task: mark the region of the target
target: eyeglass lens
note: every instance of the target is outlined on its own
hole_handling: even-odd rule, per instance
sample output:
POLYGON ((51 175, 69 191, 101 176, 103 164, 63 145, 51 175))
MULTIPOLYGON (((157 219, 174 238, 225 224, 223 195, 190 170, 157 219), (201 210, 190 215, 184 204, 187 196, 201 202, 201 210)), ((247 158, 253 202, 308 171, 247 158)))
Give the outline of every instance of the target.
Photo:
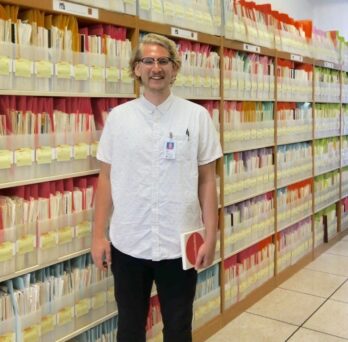
POLYGON ((168 65, 171 61, 172 60, 168 57, 161 57, 157 58, 149 57, 143 57, 141 60, 142 63, 146 65, 154 65, 156 61, 159 65, 168 65))

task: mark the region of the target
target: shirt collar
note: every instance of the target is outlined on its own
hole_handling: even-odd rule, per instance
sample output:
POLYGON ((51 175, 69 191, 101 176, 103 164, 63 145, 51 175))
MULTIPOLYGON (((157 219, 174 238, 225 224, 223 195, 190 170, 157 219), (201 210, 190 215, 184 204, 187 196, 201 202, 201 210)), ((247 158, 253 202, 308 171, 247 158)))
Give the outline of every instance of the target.
POLYGON ((151 114, 157 109, 161 114, 165 114, 169 110, 171 106, 174 101, 175 96, 171 93, 170 94, 166 100, 164 102, 157 106, 153 104, 144 97, 144 95, 141 95, 139 99, 141 107, 146 113, 151 114))

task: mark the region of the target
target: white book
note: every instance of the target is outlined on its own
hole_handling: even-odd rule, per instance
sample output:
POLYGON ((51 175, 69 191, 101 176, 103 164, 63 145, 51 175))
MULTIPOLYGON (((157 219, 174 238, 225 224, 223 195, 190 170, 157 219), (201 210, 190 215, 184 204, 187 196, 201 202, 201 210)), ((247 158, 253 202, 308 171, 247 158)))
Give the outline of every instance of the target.
POLYGON ((186 270, 195 266, 197 256, 199 249, 204 242, 205 238, 205 229, 206 228, 202 227, 197 229, 186 232, 181 234, 181 245, 182 259, 183 269, 186 270))

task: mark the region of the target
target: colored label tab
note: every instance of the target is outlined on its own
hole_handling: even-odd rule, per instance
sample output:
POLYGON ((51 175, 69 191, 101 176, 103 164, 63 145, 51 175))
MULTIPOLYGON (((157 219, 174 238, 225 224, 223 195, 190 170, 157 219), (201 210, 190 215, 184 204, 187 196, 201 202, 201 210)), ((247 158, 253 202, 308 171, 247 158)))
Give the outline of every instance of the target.
POLYGON ((33 235, 28 235, 24 237, 17 240, 17 254, 23 255, 24 254, 29 253, 33 251, 35 247, 35 236, 33 235))
POLYGON ((89 78, 89 68, 87 65, 83 64, 78 64, 74 66, 75 79, 78 80, 88 80, 89 78))
POLYGON ((0 56, 0 75, 5 76, 9 75, 9 74, 11 70, 11 64, 12 60, 9 58, 5 56, 0 56))
POLYGON ((53 74, 53 64, 50 62, 46 60, 42 60, 35 63, 36 77, 41 78, 50 78, 53 74))
POLYGON ((15 62, 15 74, 17 77, 30 78, 33 72, 33 62, 29 60, 25 59, 16 59, 15 62))
POLYGON ((8 261, 8 260, 12 259, 15 253, 15 246, 13 242, 7 241, 0 244, 0 262, 8 261))
POLYGON ((41 335, 43 335, 53 331, 55 327, 56 323, 56 319, 55 315, 48 315, 41 318, 41 335))
POLYGON ((33 150, 29 148, 21 148, 15 151, 15 164, 18 166, 27 166, 32 165, 33 159, 33 150))
POLYGON ((42 146, 36 150, 36 160, 38 164, 48 164, 52 162, 52 148, 49 146, 42 146))
POLYGON ((60 228, 58 231, 58 244, 60 245, 64 244, 69 243, 72 241, 73 237, 73 227, 69 226, 65 226, 67 227, 60 228))
POLYGON ((13 155, 12 151, 8 150, 0 150, 0 169, 6 169, 10 168, 12 163, 13 163, 13 155))

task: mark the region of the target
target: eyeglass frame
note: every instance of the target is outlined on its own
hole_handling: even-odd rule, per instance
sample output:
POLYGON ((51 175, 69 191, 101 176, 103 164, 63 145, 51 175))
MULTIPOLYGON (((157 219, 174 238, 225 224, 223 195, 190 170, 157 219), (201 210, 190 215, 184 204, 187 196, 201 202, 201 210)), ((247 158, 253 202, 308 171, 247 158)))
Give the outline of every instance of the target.
POLYGON ((167 56, 157 57, 159 58, 152 57, 148 56, 150 57, 143 57, 138 61, 140 62, 146 66, 151 67, 149 66, 153 66, 157 63, 159 66, 163 67, 169 65, 170 62, 173 63, 173 59, 171 57, 167 56), (144 60, 146 59, 152 62, 149 63, 145 63, 144 60), (160 61, 162 60, 163 62, 165 59, 165 63, 161 63, 160 61))

